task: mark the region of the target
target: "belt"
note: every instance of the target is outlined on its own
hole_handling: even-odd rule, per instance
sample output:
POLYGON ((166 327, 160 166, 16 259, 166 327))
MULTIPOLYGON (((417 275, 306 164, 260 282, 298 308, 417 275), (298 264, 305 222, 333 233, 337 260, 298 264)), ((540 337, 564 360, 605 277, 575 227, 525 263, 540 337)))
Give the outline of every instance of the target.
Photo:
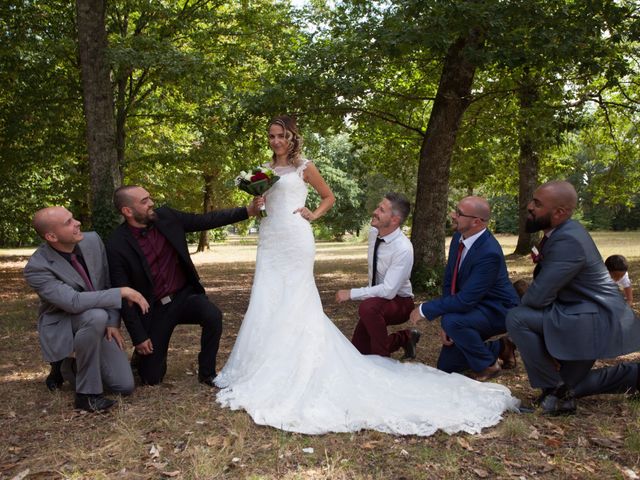
POLYGON ((176 298, 176 294, 171 294, 173 295, 168 295, 161 298, 159 301, 162 305, 165 305, 169 303, 176 298))

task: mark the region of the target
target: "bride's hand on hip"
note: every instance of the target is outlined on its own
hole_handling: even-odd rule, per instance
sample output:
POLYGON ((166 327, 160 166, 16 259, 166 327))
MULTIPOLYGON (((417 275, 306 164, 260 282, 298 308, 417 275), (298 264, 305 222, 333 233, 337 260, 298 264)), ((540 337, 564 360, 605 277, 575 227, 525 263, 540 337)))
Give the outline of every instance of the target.
POLYGON ((292 213, 300 213, 301 217, 309 221, 310 222, 316 219, 317 217, 309 209, 305 207, 302 207, 297 209, 292 213))

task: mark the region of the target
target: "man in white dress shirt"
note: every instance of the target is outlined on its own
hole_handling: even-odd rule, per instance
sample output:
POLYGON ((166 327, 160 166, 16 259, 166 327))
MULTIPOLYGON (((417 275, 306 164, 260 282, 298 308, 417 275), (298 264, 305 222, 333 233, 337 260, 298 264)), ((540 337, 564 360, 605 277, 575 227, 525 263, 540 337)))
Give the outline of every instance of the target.
POLYGON ((369 283, 367 287, 339 290, 336 294, 336 300, 340 303, 350 300, 361 300, 359 308, 359 321, 353 334, 352 343, 363 354, 386 356, 404 347, 404 358, 416 358, 416 345, 421 335, 416 329, 407 329, 389 334, 386 326, 400 324, 407 321, 414 306, 410 276, 413 264, 413 248, 410 241, 401 230, 401 226, 410 212, 410 205, 405 196, 394 192, 386 194, 373 213, 369 238, 368 261, 369 283))

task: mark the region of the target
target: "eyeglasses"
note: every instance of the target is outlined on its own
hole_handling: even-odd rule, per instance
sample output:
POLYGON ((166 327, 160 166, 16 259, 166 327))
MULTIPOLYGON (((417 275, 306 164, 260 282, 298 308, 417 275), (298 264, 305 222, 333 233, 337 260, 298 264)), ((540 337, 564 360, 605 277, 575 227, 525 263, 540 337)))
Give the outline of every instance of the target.
POLYGON ((458 209, 460 208, 456 208, 454 211, 454 212, 457 217, 463 217, 479 219, 483 221, 484 222, 485 220, 481 217, 472 215, 468 215, 463 213, 458 209))

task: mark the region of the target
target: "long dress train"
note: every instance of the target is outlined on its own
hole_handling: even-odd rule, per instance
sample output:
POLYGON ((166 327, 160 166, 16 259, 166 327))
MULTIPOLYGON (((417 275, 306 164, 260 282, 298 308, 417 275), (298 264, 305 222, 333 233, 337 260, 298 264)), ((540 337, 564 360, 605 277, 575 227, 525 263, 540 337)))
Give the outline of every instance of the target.
POLYGON ((359 353, 324 313, 313 275, 315 244, 310 224, 293 210, 306 205, 307 187, 302 178, 306 162, 300 168, 277 172, 281 177, 266 194, 267 217, 261 220, 255 275, 249 305, 232 352, 225 366, 216 379, 218 403, 227 407, 246 410, 257 424, 268 425, 287 431, 314 434, 371 429, 394 434, 432 435, 438 428, 448 433, 461 431, 475 433, 500 421, 505 410, 516 408, 518 403, 506 387, 496 384, 480 383, 458 374, 448 374, 420 363, 401 363, 393 359, 359 353))

